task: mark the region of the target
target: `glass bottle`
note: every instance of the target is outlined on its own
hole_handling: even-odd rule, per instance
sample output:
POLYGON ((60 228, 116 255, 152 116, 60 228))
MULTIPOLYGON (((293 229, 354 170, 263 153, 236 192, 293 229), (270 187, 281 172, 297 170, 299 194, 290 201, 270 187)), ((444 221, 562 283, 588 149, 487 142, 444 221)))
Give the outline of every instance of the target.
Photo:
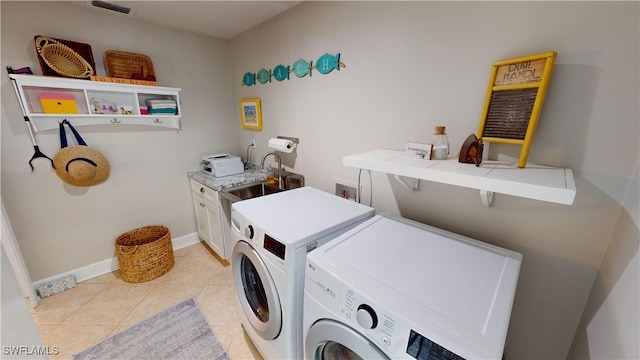
POLYGON ((433 142, 432 154, 431 159, 434 160, 444 160, 448 157, 450 149, 447 135, 446 134, 446 126, 435 126, 435 132, 433 142))

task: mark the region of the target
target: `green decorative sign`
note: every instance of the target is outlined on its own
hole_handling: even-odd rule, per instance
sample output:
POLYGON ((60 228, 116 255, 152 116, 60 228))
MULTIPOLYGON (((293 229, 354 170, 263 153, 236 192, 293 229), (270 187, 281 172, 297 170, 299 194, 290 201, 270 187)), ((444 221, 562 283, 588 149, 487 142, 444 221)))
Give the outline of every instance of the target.
MULTIPOLYGON (((334 70, 346 67, 346 65, 340 61, 340 53, 333 55, 326 53, 318 58, 314 66, 313 61, 306 61, 302 59, 297 60, 292 66, 277 65, 273 70, 261 69, 257 74, 257 81, 261 84, 270 83, 272 77, 278 81, 289 80, 291 71, 296 77, 301 78, 307 75, 312 76, 312 70, 315 69, 321 74, 328 74, 334 70)), ((256 74, 248 72, 244 74, 242 84, 244 86, 251 86, 256 84, 256 74)))
POLYGON ((257 74, 258 80, 260 83, 260 84, 264 84, 271 81, 271 72, 265 69, 261 69, 257 74))
POLYGON ((289 79, 289 76, 290 70, 288 66, 286 67, 282 65, 278 65, 273 71, 275 79, 278 81, 283 81, 281 80, 289 79))
POLYGON ((293 65, 293 71, 295 75, 299 78, 301 78, 307 75, 311 76, 311 70, 313 62, 307 62, 302 59, 298 59, 293 65))
POLYGON ((331 72, 331 71, 335 69, 339 70, 340 66, 340 52, 335 57, 329 54, 325 54, 318 59, 316 63, 316 69, 319 73, 323 74, 327 74, 331 72))
POLYGON ((243 76, 243 80, 242 85, 250 86, 255 84, 255 74, 253 74, 248 72, 243 76))

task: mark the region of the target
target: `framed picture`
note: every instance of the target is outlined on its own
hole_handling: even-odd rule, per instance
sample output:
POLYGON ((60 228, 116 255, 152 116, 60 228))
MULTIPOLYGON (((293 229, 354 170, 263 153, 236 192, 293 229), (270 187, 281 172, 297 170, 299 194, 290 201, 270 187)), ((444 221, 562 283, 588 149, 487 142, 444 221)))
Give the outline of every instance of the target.
POLYGON ((91 102, 93 106, 92 111, 93 114, 115 114, 119 113, 118 107, 115 102, 102 99, 98 99, 92 98, 91 102))
POLYGON ((244 99, 240 100, 240 108, 241 124, 244 129, 262 130, 262 125, 261 110, 260 99, 256 98, 251 99, 244 99))

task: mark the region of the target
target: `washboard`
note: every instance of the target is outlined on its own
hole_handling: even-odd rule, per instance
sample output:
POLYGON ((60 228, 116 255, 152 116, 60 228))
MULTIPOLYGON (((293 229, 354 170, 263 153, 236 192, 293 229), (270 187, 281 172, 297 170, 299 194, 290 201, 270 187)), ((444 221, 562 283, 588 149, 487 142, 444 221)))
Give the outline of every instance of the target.
POLYGON ((525 168, 529 152, 548 86, 557 53, 551 52, 538 54, 494 62, 492 68, 487 94, 478 131, 478 136, 483 142, 513 144, 522 146, 518 162, 518 168, 525 168))

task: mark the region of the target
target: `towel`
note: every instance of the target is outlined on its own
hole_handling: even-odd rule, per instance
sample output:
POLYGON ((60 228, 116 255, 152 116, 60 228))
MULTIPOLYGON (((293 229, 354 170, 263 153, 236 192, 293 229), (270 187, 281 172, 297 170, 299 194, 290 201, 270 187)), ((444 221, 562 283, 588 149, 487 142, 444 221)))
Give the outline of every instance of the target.
POLYGON ((148 111, 149 114, 163 114, 176 115, 177 113, 177 108, 160 108, 162 109, 149 108, 148 111))
POLYGON ((151 108, 177 108, 176 101, 168 99, 150 99, 152 100, 147 100, 147 106, 151 108))

